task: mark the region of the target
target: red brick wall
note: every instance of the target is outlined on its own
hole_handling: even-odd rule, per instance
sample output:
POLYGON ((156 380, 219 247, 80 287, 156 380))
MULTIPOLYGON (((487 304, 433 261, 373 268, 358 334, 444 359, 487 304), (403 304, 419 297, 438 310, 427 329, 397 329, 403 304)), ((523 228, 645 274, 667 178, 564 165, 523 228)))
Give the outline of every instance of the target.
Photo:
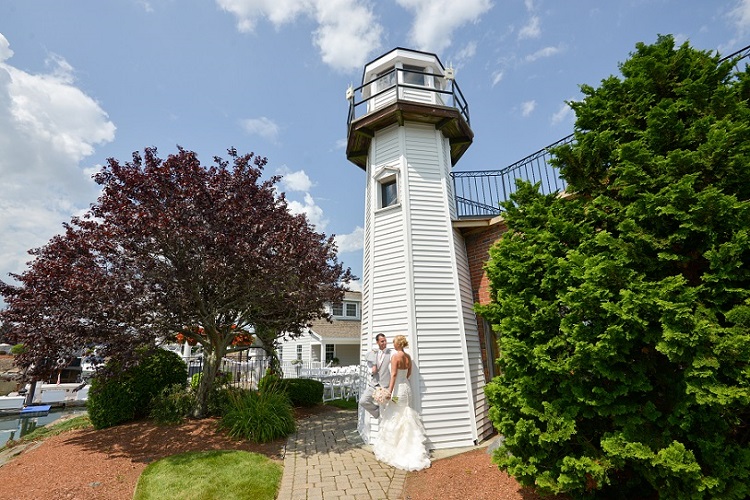
MULTIPOLYGON (((489 248, 506 232, 507 227, 501 222, 479 229, 473 229, 464 233, 464 237, 467 253, 472 286, 473 300, 483 305, 490 302, 490 285, 484 266, 489 258, 489 248)), ((494 335, 490 332, 486 331, 484 322, 480 316, 477 316, 482 358, 486 380, 490 380, 489 364, 494 362, 497 353, 487 353, 487 335, 490 335, 494 343, 494 335)))

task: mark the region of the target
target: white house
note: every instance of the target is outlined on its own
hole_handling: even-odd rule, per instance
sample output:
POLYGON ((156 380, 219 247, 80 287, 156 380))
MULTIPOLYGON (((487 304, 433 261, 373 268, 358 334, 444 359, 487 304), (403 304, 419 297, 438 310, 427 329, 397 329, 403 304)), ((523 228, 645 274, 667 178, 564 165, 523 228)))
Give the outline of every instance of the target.
POLYGON ((321 320, 313 321, 312 326, 297 339, 284 341, 277 351, 281 362, 285 364, 295 360, 300 360, 306 365, 320 363, 324 366, 335 361, 342 366, 360 364, 361 314, 361 292, 347 291, 342 302, 326 305, 326 312, 332 315, 332 322, 321 320))

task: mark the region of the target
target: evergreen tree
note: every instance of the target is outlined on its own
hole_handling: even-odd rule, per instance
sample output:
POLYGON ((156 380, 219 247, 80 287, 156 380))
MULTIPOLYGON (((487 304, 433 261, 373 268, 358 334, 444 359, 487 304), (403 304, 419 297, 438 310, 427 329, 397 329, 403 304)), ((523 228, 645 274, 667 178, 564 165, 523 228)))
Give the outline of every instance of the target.
POLYGON ((501 374, 487 386, 491 418, 505 439, 494 460, 523 484, 535 484, 541 491, 602 498, 748 498, 750 489, 750 70, 735 71, 736 61, 722 61, 719 56, 675 44, 672 36, 660 36, 654 45, 639 44, 621 68, 622 78, 608 77, 598 88, 582 85, 583 101, 570 103, 577 116, 574 143, 555 149, 555 162, 568 183, 567 197, 538 194, 536 187, 524 184, 504 209, 509 230, 492 249, 487 268, 492 287, 492 304, 476 308, 498 331, 501 374))

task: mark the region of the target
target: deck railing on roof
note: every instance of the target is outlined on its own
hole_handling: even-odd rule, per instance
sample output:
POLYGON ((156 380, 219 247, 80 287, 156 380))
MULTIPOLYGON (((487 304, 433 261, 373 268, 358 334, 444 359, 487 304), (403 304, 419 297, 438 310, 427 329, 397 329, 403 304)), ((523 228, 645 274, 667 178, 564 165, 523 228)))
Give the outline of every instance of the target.
POLYGON ((443 106, 456 108, 466 122, 470 125, 469 109, 466 100, 454 79, 431 73, 407 69, 395 68, 390 71, 347 91, 350 104, 347 125, 349 131, 349 126, 354 120, 383 107, 387 104, 396 101, 402 101, 433 104, 443 106))
MULTIPOLYGON (((566 187, 566 182, 559 176, 559 170, 550 164, 550 149, 556 146, 573 142, 574 136, 572 134, 500 170, 452 172, 458 218, 492 217, 500 214, 500 202, 507 201, 516 188, 516 179, 521 179, 535 183, 540 182, 540 191, 544 194, 563 191, 566 187)), ((736 59, 737 63, 750 56, 750 45, 743 48, 720 59, 720 62, 736 59)))
POLYGON ((565 190, 566 182, 560 177, 558 169, 549 164, 549 160, 551 156, 549 150, 554 147, 572 142, 574 138, 572 134, 500 170, 484 171, 455 171, 451 173, 453 180, 458 217, 463 218, 496 216, 500 214, 500 203, 508 200, 510 196, 516 189, 516 179, 521 179, 535 183, 540 183, 540 191, 545 194, 565 190))

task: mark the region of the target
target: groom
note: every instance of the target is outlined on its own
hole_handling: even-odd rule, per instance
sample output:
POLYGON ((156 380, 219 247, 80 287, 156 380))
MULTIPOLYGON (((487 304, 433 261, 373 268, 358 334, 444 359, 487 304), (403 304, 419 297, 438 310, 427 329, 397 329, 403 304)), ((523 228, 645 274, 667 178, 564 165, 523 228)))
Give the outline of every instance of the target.
POLYGON ((376 336, 377 348, 370 351, 366 357, 366 361, 370 376, 366 390, 360 399, 360 406, 363 408, 375 418, 379 418, 380 409, 379 405, 373 400, 373 394, 377 386, 388 387, 391 379, 390 366, 390 359, 392 350, 387 347, 387 340, 384 334, 380 333, 376 336))

